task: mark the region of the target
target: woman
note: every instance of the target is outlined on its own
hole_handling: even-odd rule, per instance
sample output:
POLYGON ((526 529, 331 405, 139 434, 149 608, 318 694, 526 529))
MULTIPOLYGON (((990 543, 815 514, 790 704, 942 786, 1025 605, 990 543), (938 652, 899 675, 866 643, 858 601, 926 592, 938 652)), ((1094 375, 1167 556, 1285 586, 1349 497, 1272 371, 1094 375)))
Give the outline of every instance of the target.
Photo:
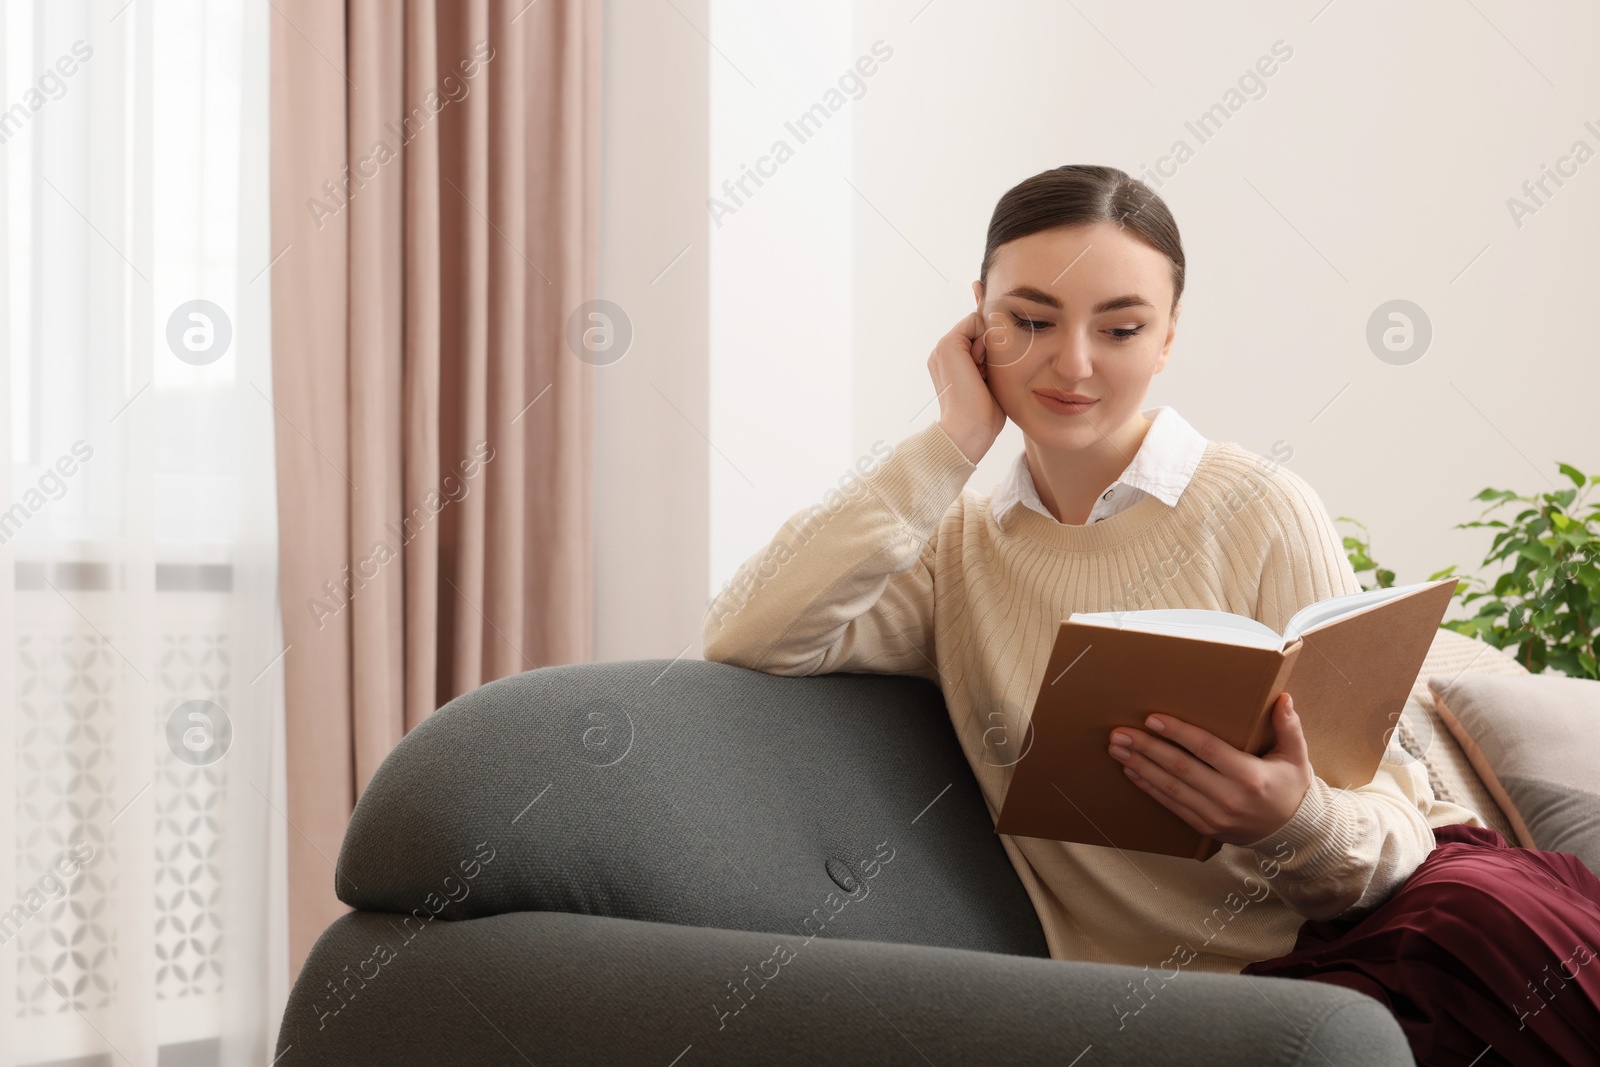
MULTIPOLYGON (((1114 168, 1072 165, 1043 172, 1007 191, 992 214, 972 312, 940 340, 927 362, 940 405, 940 419, 906 438, 839 501, 795 514, 768 546, 747 561, 706 612, 705 657, 783 675, 860 671, 935 678, 987 803, 997 818, 1060 619, 1070 613, 1147 608, 1209 608, 1250 616, 1279 631, 1298 608, 1360 588, 1324 506, 1301 478, 1232 443, 1208 442, 1170 408, 1140 410, 1152 377, 1167 364, 1185 278, 1183 249, 1169 209, 1148 187, 1114 168), (1006 479, 986 498, 963 487, 1009 418, 1022 429, 1026 445, 1006 479)), ((1542 965, 1570 956, 1574 940, 1600 952, 1600 882, 1570 856, 1511 848, 1469 810, 1434 799, 1423 768, 1393 747, 1369 785, 1335 791, 1313 773, 1290 697, 1281 693, 1273 711, 1278 746, 1257 758, 1165 713, 1107 736, 1107 758, 1195 829, 1226 843, 1208 862, 1028 837, 1000 836, 1037 910, 1053 958, 1115 962, 1148 969, 1125 1003, 1130 1016, 1182 969, 1295 976, 1349 985, 1390 1006, 1423 1063, 1563 1062, 1600 1031, 1600 966, 1574 971, 1569 989, 1534 1017, 1515 1014, 1542 965), (1539 910, 1531 922, 1495 901, 1494 891, 1539 910), (1438 909, 1466 911, 1471 922, 1429 922, 1438 909)))

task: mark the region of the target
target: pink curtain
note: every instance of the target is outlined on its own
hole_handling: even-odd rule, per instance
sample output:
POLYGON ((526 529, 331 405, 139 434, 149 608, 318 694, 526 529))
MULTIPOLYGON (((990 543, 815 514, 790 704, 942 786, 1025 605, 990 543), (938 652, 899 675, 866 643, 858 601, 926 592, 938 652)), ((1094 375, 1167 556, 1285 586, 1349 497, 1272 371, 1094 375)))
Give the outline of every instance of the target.
POLYGON ((568 348, 568 318, 596 293, 600 0, 274 0, 272 19, 273 372, 286 679, 291 971, 296 973, 320 931, 347 908, 335 896, 333 864, 355 799, 400 736, 449 699, 499 676, 592 657, 592 367, 568 348))

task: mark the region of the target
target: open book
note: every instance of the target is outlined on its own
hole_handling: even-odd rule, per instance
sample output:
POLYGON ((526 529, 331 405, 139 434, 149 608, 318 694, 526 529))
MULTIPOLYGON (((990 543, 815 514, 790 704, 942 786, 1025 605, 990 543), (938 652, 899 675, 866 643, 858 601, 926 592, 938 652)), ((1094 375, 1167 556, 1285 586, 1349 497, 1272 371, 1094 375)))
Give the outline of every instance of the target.
POLYGON ((1314 603, 1294 614, 1281 635, 1253 619, 1220 611, 1175 609, 1073 614, 1061 623, 995 831, 1207 860, 1222 844, 1201 834, 1127 778, 1121 764, 1108 753, 1110 731, 1118 725, 1141 729, 1148 712, 1163 712, 1203 728, 1242 750, 1262 755, 1275 745, 1270 713, 1279 693, 1287 689, 1295 701, 1315 773, 1331 786, 1352 789, 1371 781, 1458 582, 1457 578, 1354 593, 1314 603))

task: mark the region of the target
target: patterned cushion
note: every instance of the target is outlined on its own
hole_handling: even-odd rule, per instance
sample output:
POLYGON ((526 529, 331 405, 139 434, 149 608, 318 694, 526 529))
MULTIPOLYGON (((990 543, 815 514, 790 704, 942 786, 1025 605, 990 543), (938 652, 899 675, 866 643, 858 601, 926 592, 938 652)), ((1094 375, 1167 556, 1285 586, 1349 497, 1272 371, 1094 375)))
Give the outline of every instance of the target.
POLYGON ((1511 843, 1518 841, 1510 822, 1471 765, 1460 746, 1439 717, 1427 682, 1430 676, 1453 678, 1466 671, 1506 676, 1526 676, 1529 672, 1508 654, 1474 638, 1441 628, 1435 637, 1407 701, 1396 733, 1402 747, 1426 766, 1435 798, 1459 805, 1476 813, 1485 824, 1497 830, 1511 843))

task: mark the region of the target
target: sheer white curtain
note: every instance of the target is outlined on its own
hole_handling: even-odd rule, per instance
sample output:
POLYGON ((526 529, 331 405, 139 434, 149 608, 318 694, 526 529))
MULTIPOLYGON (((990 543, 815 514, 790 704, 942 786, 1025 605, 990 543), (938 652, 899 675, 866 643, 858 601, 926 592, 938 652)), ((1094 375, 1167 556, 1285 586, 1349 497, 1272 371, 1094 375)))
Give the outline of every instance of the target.
POLYGON ((0 350, 4 357, 0 480, 0 754, 0 1061, 16 1065, 89 1057, 83 1063, 267 1063, 285 992, 283 819, 281 652, 277 589, 269 319, 272 250, 268 246, 268 0, 0 0, 0 207, 0 350))

